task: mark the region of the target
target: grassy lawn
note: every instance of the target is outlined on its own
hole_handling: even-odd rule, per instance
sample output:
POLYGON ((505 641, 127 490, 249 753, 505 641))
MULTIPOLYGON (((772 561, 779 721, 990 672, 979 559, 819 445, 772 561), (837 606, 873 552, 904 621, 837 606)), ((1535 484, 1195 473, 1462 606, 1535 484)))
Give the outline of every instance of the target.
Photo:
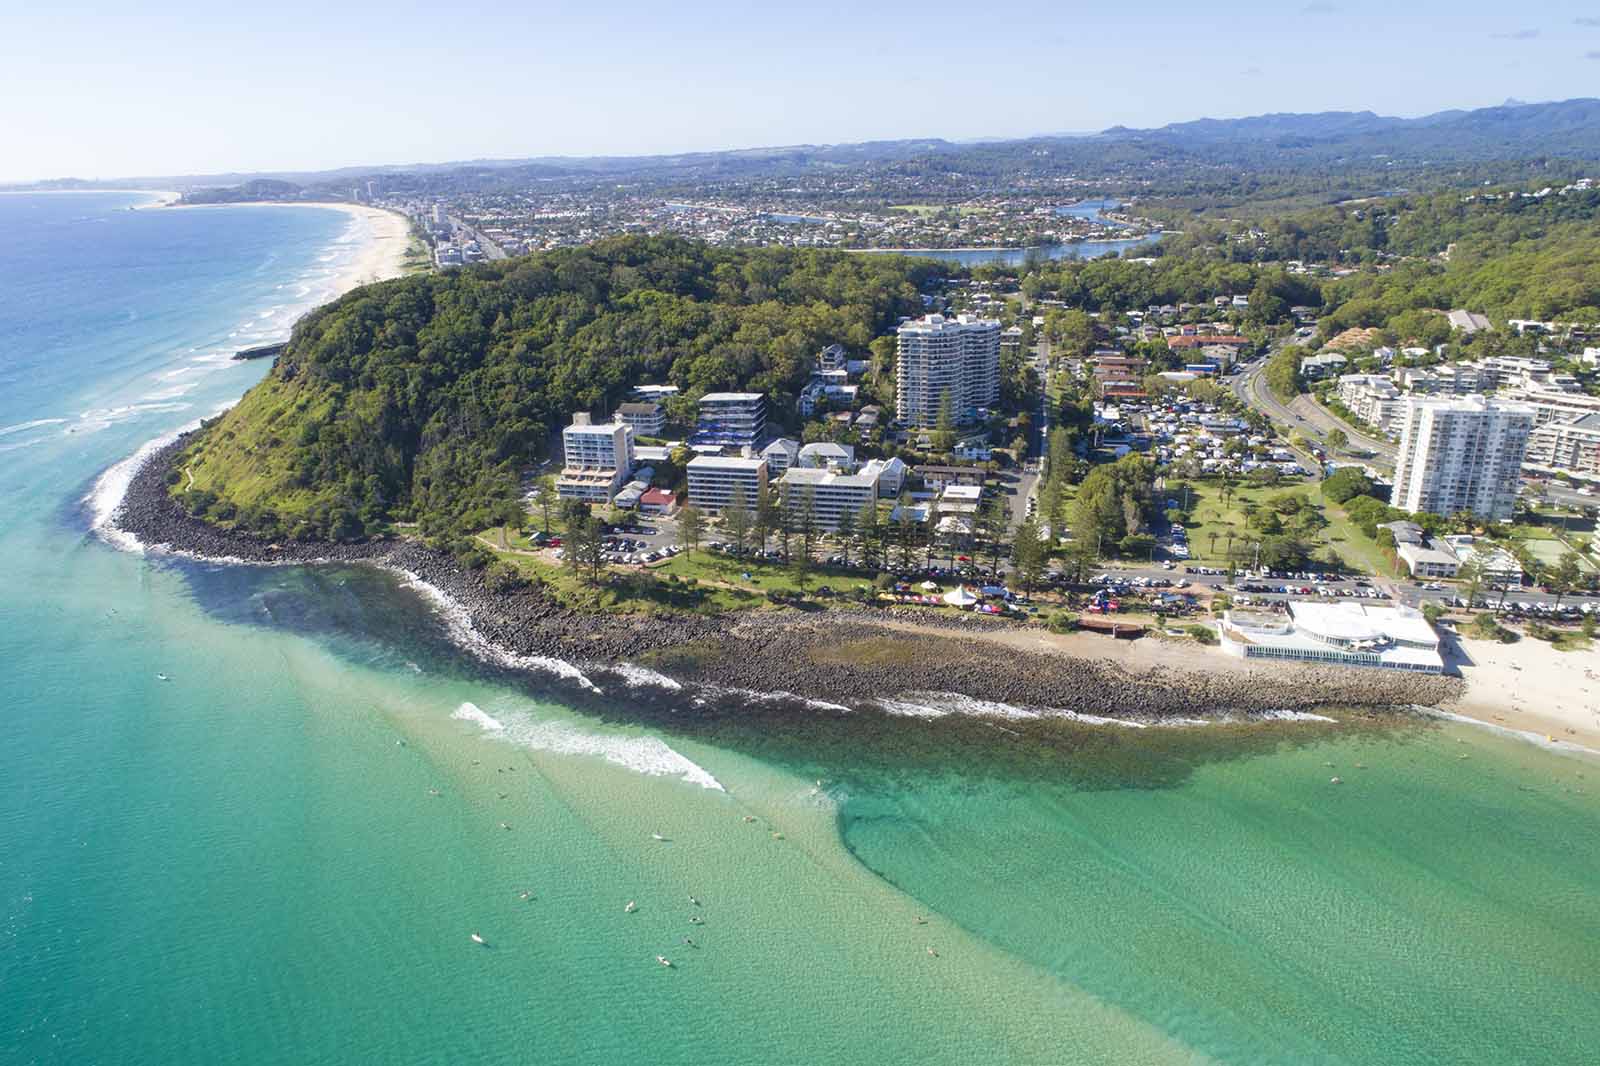
POLYGON ((814 567, 802 578, 793 568, 776 562, 734 558, 706 550, 681 554, 663 563, 646 568, 631 566, 604 566, 597 586, 533 546, 523 534, 511 534, 502 550, 499 528, 480 533, 479 543, 567 605, 591 610, 646 613, 686 610, 715 613, 770 606, 767 591, 814 593, 824 585, 839 593, 870 582, 861 575, 821 566, 814 567))
MULTIPOLYGON (((1370 573, 1394 575, 1379 546, 1362 534, 1338 507, 1323 498, 1318 484, 1288 483, 1272 486, 1236 485, 1225 503, 1217 482, 1191 482, 1189 537, 1192 565, 1227 567, 1229 533, 1233 534, 1234 546, 1256 543, 1264 534, 1248 526, 1244 509, 1251 504, 1263 511, 1270 509, 1271 501, 1285 494, 1300 494, 1329 521, 1326 527, 1303 537, 1311 547, 1314 556, 1321 556, 1330 547, 1350 566, 1370 573)), ((1286 534, 1300 536, 1294 530, 1293 516, 1280 516, 1286 534)))
POLYGON ((795 569, 780 562, 733 557, 705 550, 677 555, 660 566, 650 568, 651 572, 664 577, 675 575, 680 582, 691 579, 715 586, 728 586, 762 599, 769 590, 788 592, 814 592, 824 584, 839 593, 870 582, 870 578, 831 567, 815 566, 808 571, 803 582, 795 569))
POLYGON ((1388 561, 1380 547, 1351 522, 1339 506, 1324 498, 1319 488, 1313 491, 1312 500, 1322 508, 1331 525, 1321 532, 1323 536, 1344 559, 1348 565, 1372 574, 1398 578, 1404 577, 1388 561))

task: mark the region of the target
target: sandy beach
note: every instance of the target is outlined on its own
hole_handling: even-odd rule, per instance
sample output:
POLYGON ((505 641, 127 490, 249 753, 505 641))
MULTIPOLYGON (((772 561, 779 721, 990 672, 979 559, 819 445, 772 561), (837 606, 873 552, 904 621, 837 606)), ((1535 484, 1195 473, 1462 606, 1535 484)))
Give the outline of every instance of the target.
MULTIPOLYGON (((404 273, 404 260, 410 241, 410 222, 400 213, 366 205, 338 202, 286 202, 268 201, 222 204, 180 204, 166 198, 142 206, 151 208, 162 207, 179 210, 310 208, 338 211, 349 217, 363 229, 362 250, 334 282, 332 299, 360 285, 397 277, 404 273)), ((176 198, 177 193, 161 193, 155 195, 176 198)))
POLYGON ((1525 637, 1512 645, 1445 635, 1445 649, 1468 685, 1462 700, 1444 705, 1444 710, 1491 725, 1550 738, 1559 745, 1570 744, 1600 751, 1600 658, 1590 652, 1561 652, 1543 642, 1525 637))

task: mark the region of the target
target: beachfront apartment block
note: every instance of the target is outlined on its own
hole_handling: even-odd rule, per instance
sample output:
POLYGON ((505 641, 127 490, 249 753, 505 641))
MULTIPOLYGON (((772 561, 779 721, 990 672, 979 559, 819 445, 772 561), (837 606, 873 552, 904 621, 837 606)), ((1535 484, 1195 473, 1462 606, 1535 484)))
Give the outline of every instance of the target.
POLYGON ((1509 519, 1513 513, 1520 471, 1533 425, 1533 410, 1523 405, 1498 403, 1477 395, 1460 398, 1409 398, 1405 399, 1391 505, 1410 512, 1428 512, 1445 515, 1467 512, 1488 520, 1509 519))
POLYGON ((689 441, 692 446, 715 446, 737 449, 757 447, 766 433, 766 399, 762 393, 717 392, 704 394, 698 401, 698 420, 696 430, 689 441))
POLYGON ((818 465, 798 465, 790 467, 778 482, 784 505, 792 523, 802 520, 808 500, 816 529, 834 531, 845 513, 856 519, 869 502, 875 504, 880 497, 896 498, 903 487, 908 468, 899 458, 871 459, 852 474, 850 466, 818 465))
POLYGON ((900 325, 898 335, 896 414, 903 424, 926 428, 937 424, 942 406, 947 405, 955 422, 974 422, 979 410, 996 404, 999 393, 999 350, 1001 335, 999 322, 962 314, 952 319, 936 313, 900 325))
POLYGON ((792 528, 800 528, 808 505, 815 528, 830 531, 838 527, 841 516, 847 513, 854 519, 859 516, 864 506, 876 503, 878 496, 878 481, 875 475, 865 471, 854 474, 840 473, 825 467, 791 467, 779 482, 785 509, 792 528))
POLYGON ((701 455, 691 460, 687 466, 688 502, 706 513, 719 513, 741 495, 746 509, 754 510, 759 495, 767 486, 768 467, 765 459, 701 455))
POLYGON ((1235 609, 1226 610, 1218 627, 1221 646, 1226 653, 1246 659, 1267 659, 1373 667, 1436 674, 1444 672, 1438 634, 1419 611, 1404 606, 1355 603, 1288 602, 1284 614, 1235 609))
POLYGON ((650 402, 625 402, 618 407, 615 420, 631 427, 637 436, 660 437, 665 425, 665 413, 660 403, 650 402))
POLYGON ((609 503, 623 485, 631 471, 634 457, 632 428, 622 423, 594 424, 588 413, 577 413, 563 433, 563 469, 556 483, 558 497, 593 503, 609 503))

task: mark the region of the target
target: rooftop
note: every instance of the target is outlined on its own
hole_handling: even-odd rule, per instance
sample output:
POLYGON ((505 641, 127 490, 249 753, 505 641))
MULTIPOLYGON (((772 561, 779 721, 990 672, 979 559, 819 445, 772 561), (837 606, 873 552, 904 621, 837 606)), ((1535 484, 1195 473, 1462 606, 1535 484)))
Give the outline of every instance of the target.
POLYGON ((701 471, 717 470, 747 472, 754 472, 757 468, 765 465, 765 460, 758 458, 748 458, 736 456, 720 456, 700 455, 689 461, 687 468, 691 471, 703 470, 701 471))
POLYGON ((713 402, 742 402, 747 403, 764 399, 764 393, 716 392, 704 394, 700 399, 700 403, 713 402))

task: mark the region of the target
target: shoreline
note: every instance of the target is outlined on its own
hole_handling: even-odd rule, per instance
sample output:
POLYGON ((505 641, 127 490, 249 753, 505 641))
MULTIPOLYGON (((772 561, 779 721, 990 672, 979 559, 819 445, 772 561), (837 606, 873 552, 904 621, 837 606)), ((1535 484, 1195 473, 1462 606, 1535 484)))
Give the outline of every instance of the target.
POLYGON ((233 564, 367 564, 388 570, 432 591, 428 597, 448 612, 459 643, 501 665, 562 675, 592 689, 588 671, 652 673, 662 688, 693 686, 851 708, 869 705, 894 713, 931 717, 964 711, 1006 717, 1056 717, 1130 725, 1302 717, 1322 707, 1379 710, 1453 704, 1462 689, 1458 679, 1237 662, 1196 649, 1152 644, 1148 650, 1082 633, 1053 644, 1046 632, 966 618, 933 624, 888 609, 756 610, 723 616, 622 614, 577 611, 528 587, 509 594, 489 591, 480 574, 461 567, 452 557, 405 539, 344 544, 271 544, 216 528, 185 513, 166 491, 170 464, 191 440, 192 431, 146 453, 119 502, 105 515, 99 531, 123 546, 233 564))
POLYGON ((234 208, 299 208, 332 210, 346 215, 353 224, 364 224, 363 245, 354 262, 334 280, 332 287, 336 292, 325 302, 332 302, 362 284, 388 280, 404 275, 404 262, 410 239, 410 220, 397 212, 367 205, 333 201, 251 201, 242 203, 186 204, 173 202, 144 204, 145 208, 189 211, 234 208))

